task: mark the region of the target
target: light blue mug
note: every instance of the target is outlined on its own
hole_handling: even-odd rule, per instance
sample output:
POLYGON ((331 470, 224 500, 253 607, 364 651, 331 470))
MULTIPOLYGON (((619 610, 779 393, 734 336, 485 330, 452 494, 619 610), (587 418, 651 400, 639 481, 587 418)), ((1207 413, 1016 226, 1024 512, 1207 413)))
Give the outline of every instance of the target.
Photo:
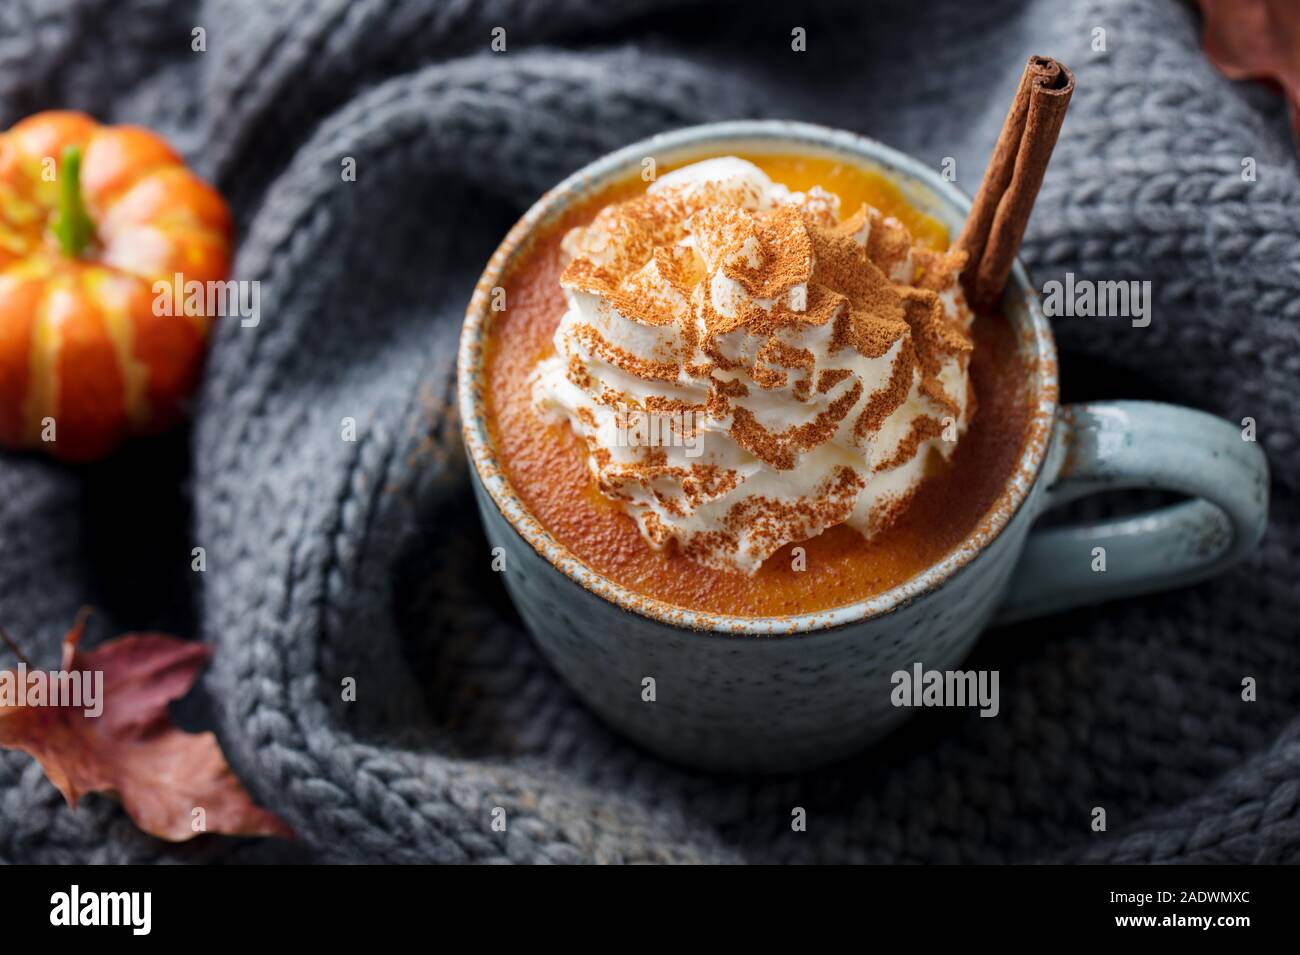
POLYGON ((458 393, 475 492, 490 547, 504 548, 504 584, 546 658, 590 707, 616 729, 668 759, 712 770, 774 772, 804 769, 852 754, 896 726, 913 710, 892 699, 897 671, 948 671, 958 666, 987 625, 1196 582, 1222 572, 1256 548, 1267 521, 1268 471, 1264 454, 1236 425, 1195 410, 1157 403, 1117 401, 1058 407, 1055 345, 1029 277, 1018 262, 1002 305, 1024 355, 1034 358, 1029 435, 1012 478, 986 518, 960 546, 918 576, 880 595, 829 611, 776 618, 752 618, 693 611, 646 598, 598 574, 567 551, 525 509, 498 465, 485 422, 483 350, 493 319, 491 291, 534 236, 573 204, 640 170, 645 156, 661 166, 735 152, 822 155, 882 172, 900 187, 910 202, 958 233, 970 201, 923 164, 864 137, 812 125, 781 121, 737 121, 680 129, 639 142, 589 164, 542 197, 511 230, 483 273, 468 309, 459 350, 458 393), (1193 500, 1118 520, 1031 531, 1042 513, 1080 496, 1124 488, 1156 488, 1188 495, 1193 500), (1097 547, 1105 548, 1105 572, 1098 572, 1097 547))

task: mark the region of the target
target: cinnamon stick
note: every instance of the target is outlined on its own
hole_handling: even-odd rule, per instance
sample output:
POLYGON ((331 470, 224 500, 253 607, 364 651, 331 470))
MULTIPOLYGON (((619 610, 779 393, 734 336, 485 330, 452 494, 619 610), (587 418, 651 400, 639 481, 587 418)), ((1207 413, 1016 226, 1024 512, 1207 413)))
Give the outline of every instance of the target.
POLYGON ((1074 75, 1062 64, 1044 56, 1030 56, 966 223, 955 245, 969 254, 960 277, 969 302, 980 311, 995 306, 1001 296, 1023 236, 1074 89, 1074 75))

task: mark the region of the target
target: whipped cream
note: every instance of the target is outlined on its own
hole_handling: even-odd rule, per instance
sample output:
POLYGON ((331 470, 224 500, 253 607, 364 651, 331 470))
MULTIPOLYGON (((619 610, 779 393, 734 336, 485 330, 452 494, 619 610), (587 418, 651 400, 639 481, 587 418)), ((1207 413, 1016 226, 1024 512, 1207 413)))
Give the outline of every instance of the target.
POLYGON ((700 564, 752 574, 778 548, 845 522, 868 538, 892 522, 922 480, 931 451, 949 458, 974 409, 968 378, 971 314, 956 279, 965 255, 918 248, 902 223, 866 205, 841 220, 839 198, 818 187, 794 193, 745 160, 731 157, 702 161, 664 175, 643 195, 602 209, 589 226, 572 229, 562 240, 568 262, 560 280, 568 306, 554 337, 556 354, 539 362, 532 397, 540 410, 570 424, 589 449, 589 464, 602 493, 622 506, 656 549, 673 542, 700 564))

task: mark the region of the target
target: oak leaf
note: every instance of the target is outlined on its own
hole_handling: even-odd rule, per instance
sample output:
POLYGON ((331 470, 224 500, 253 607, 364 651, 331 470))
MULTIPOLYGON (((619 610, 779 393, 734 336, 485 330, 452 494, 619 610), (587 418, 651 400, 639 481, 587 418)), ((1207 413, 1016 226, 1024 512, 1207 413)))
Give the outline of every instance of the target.
POLYGON ((1300 3, 1295 0, 1200 0, 1203 13, 1202 45, 1208 58, 1229 80, 1254 79, 1269 81, 1281 87, 1291 105, 1291 118, 1296 135, 1300 139, 1300 3))
POLYGON ((61 675, 22 669, 0 673, 0 685, 10 692, 0 696, 0 747, 21 750, 36 758, 48 777, 74 809, 83 794, 100 791, 117 797, 138 829, 176 843, 206 832, 251 836, 292 836, 287 826, 270 812, 256 806, 226 762, 213 732, 188 733, 173 724, 167 705, 187 693, 210 656, 208 647, 161 634, 126 634, 85 653, 78 649, 85 619, 80 617, 64 639, 61 675), (76 680, 85 688, 79 697, 72 690, 76 680), (64 685, 61 693, 54 692, 56 678, 64 685))

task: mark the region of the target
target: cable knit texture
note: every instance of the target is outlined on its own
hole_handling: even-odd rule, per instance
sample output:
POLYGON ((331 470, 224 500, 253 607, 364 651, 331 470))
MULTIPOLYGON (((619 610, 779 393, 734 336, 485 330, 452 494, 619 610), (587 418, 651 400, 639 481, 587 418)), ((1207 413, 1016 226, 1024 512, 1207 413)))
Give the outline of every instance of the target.
POLYGON ((0 619, 39 664, 55 665, 60 637, 82 603, 99 606, 94 636, 157 627, 210 642, 216 659, 182 717, 215 726, 237 774, 300 834, 296 843, 212 838, 174 847, 138 834, 113 801, 93 795, 71 812, 28 756, 0 752, 0 861, 797 862, 1280 862, 1300 859, 1300 591, 1293 580, 1299 554, 1300 179, 1280 100, 1267 89, 1224 81, 1200 55, 1196 12, 1173 0, 821 3, 777 4, 289 0, 9 0, 0 7, 0 123, 58 105, 159 128, 233 201, 240 233, 237 278, 261 281, 261 325, 219 323, 191 427, 80 469, 15 454, 0 457, 0 619), (1150 328, 1107 319, 1058 319, 1067 397, 1157 397, 1256 422, 1274 474, 1272 525, 1249 565, 1199 587, 989 632, 971 664, 1001 671, 1001 716, 931 711, 858 759, 805 776, 740 781, 684 771, 655 760, 601 726, 542 662, 510 608, 472 511, 451 388, 458 326, 474 280, 495 244, 530 201, 582 162, 657 130, 722 118, 778 115, 859 130, 935 164, 955 157, 959 186, 974 191, 1026 55, 1053 54, 1075 69, 1079 86, 1024 249, 1036 277, 1152 280, 1156 299, 1150 328), (207 572, 190 572, 191 547, 207 549, 207 572), (1090 830, 1094 806, 1106 807, 1108 832, 1090 830), (1258 702, 1240 700, 1245 676, 1258 680, 1258 702), (791 831, 794 806, 807 809, 807 832, 791 831), (793 27, 807 30, 807 52, 791 51, 793 27), (356 678, 357 701, 340 701, 343 678, 356 678), (356 420, 356 442, 339 440, 342 418, 356 420), (493 28, 505 28, 507 51, 490 51, 493 28), (507 831, 492 831, 493 808, 506 810, 507 831), (1256 161, 1257 182, 1240 176, 1245 156, 1256 161), (356 160, 356 182, 339 175, 346 156, 356 160), (194 28, 205 30, 206 51, 192 50, 194 28))

